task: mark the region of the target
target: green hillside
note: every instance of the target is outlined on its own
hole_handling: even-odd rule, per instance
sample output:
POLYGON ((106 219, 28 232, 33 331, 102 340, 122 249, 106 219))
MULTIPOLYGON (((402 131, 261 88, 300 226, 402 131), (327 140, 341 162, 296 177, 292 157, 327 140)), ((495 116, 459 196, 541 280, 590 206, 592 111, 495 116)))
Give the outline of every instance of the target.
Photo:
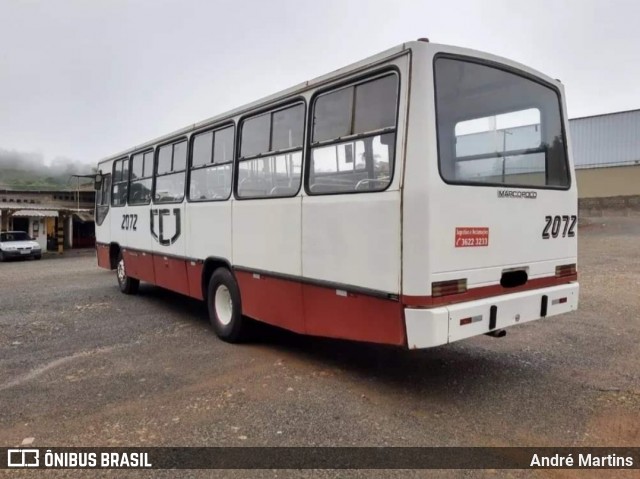
POLYGON ((0 167, 0 188, 15 189, 29 189, 33 190, 42 189, 62 189, 73 185, 71 178, 68 174, 63 174, 51 175, 49 171, 40 172, 36 171, 30 171, 12 168, 4 168, 0 167))

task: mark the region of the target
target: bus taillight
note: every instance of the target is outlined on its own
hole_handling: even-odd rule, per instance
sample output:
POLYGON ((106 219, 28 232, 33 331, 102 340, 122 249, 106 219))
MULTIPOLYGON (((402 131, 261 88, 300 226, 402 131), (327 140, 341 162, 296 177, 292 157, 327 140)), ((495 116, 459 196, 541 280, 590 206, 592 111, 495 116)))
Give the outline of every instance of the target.
POLYGON ((555 276, 557 277, 561 277, 572 276, 577 274, 576 264, 574 263, 575 264, 560 265, 555 267, 555 276))
POLYGON ((436 282, 432 283, 432 296, 437 297, 455 294, 463 293, 467 291, 467 278, 463 279, 453 280, 448 281, 436 282))

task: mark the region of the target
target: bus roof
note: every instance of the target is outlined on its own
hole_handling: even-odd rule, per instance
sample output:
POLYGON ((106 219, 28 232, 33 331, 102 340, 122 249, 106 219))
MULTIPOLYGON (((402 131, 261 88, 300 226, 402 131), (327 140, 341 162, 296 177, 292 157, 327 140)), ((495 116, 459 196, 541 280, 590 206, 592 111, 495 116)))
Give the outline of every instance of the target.
POLYGON ((562 88, 561 83, 534 69, 515 61, 499 56, 471 49, 428 43, 424 40, 407 42, 346 66, 262 98, 255 101, 195 123, 161 136, 133 146, 114 155, 101 159, 97 165, 114 160, 157 144, 224 121, 256 109, 263 108, 289 97, 297 95, 312 87, 316 87, 354 73, 359 70, 368 68, 396 57, 406 54, 408 50, 421 46, 429 45, 436 48, 445 47, 453 52, 492 59, 522 70, 539 77, 562 88))
POLYGON ((375 64, 403 54, 414 44, 419 42, 407 42, 341 68, 270 95, 250 103, 214 116, 137 145, 102 159, 97 163, 99 164, 126 156, 134 152, 208 126, 211 126, 222 121, 242 114, 248 111, 262 107, 300 93, 311 87, 317 86, 330 81, 334 81, 344 75, 350 74, 360 69, 369 67, 375 64))

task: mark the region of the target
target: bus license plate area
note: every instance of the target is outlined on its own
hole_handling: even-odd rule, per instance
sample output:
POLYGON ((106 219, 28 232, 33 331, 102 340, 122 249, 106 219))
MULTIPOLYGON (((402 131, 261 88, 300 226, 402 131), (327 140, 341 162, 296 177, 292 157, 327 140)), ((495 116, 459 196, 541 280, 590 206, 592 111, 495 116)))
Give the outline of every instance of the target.
POLYGON ((567 312, 576 309, 578 297, 578 283, 517 293, 447 306, 449 323, 449 342, 455 341, 486 333, 490 331, 528 322, 541 318, 541 306, 543 296, 548 296, 547 317, 567 312), (491 327, 491 307, 495 305, 495 327, 491 327))

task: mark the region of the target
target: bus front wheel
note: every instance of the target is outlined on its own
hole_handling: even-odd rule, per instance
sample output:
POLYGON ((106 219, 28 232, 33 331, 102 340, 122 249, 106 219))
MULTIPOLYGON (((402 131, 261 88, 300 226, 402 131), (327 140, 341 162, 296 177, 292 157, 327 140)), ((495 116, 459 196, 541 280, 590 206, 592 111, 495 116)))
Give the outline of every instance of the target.
POLYGON ((139 286, 139 280, 131 277, 127 276, 125 267, 125 263, 121 251, 118 255, 116 267, 116 273, 120 291, 126 294, 136 294, 138 290, 139 286))
POLYGON ((242 311, 239 287, 232 273, 227 268, 219 268, 215 270, 210 279, 207 292, 207 303, 210 321, 218 337, 225 341, 233 343, 241 341, 245 335, 247 327, 246 320, 242 315, 242 311))

